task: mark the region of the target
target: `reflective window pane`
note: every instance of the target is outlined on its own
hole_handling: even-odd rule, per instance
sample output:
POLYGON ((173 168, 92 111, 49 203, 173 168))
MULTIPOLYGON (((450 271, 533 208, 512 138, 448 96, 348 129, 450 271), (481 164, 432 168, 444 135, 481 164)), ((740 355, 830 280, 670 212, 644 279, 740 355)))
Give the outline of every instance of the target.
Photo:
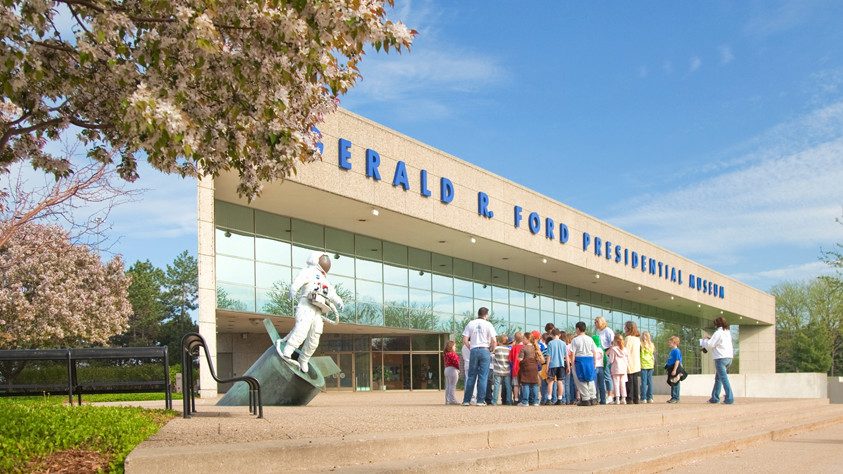
POLYGON ((386 305, 404 307, 408 306, 408 288, 405 286, 399 286, 386 284, 384 287, 384 299, 386 305))
POLYGON ((411 287, 430 290, 431 288, 431 275, 429 271, 411 269, 409 273, 409 282, 411 287))
POLYGON ((454 298, 452 294, 438 293, 435 292, 432 294, 433 298, 433 310, 438 312, 447 313, 453 313, 453 302, 454 298))
POLYGON ((259 210, 255 210, 255 233, 260 236, 289 241, 291 238, 291 221, 289 218, 280 216, 259 210))
POLYGON ((256 260, 271 263, 282 265, 291 265, 291 246, 289 243, 273 239, 262 237, 256 237, 255 242, 255 256, 256 260))
POLYGON ((263 288, 273 288, 277 282, 284 289, 289 290, 289 286, 291 282, 291 268, 289 267, 258 262, 255 264, 256 282, 256 286, 263 288))
POLYGON ((216 273, 218 281, 247 285, 254 285, 254 262, 250 260, 225 256, 221 255, 217 255, 216 260, 216 273))
POLYGON ((320 225, 303 221, 296 219, 292 219, 292 231, 293 241, 296 243, 307 246, 320 249, 324 249, 325 245, 324 238, 324 227, 320 225))
POLYGON ((456 296, 454 298, 454 313, 458 318, 466 316, 473 316, 474 312, 473 304, 473 300, 474 299, 456 296))
POLYGON ((408 272, 407 268, 403 268, 388 264, 384 264, 383 267, 384 277, 384 281, 391 284, 407 286, 408 284, 408 272))
POLYGON ((381 262, 358 258, 356 261, 356 274, 357 278, 381 282, 382 281, 383 275, 382 270, 383 266, 381 262))
POLYGON ((432 287, 434 291, 445 293, 453 293, 453 277, 436 274, 432 274, 432 287))
POLYGON ((246 207, 223 201, 216 200, 214 203, 215 220, 216 225, 230 229, 250 233, 254 232, 254 214, 252 209, 246 207))
POLYGON ((454 278, 454 294, 458 296, 473 298, 473 283, 470 281, 458 278, 454 278))
POLYGON ((254 258, 254 238, 253 236, 233 231, 217 228, 215 235, 216 254, 223 255, 236 256, 250 259, 254 258))
POLYGON ((255 292, 254 287, 248 286, 230 284, 217 282, 217 307, 234 311, 255 312, 255 292))

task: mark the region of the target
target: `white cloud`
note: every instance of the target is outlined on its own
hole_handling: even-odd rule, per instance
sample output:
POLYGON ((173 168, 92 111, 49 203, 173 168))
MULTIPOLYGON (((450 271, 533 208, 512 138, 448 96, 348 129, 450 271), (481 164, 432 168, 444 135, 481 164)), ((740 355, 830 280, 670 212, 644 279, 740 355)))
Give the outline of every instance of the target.
POLYGON ((720 65, 724 65, 728 64, 734 60, 734 55, 731 47, 727 45, 724 45, 719 48, 720 56, 720 65))
POLYGON ((144 163, 138 168, 141 175, 135 187, 144 189, 138 200, 115 207, 109 219, 113 222, 112 234, 118 237, 130 236, 135 239, 175 238, 195 234, 197 225, 196 210, 196 184, 194 179, 165 174, 144 163))
POLYGON ((689 64, 689 73, 690 71, 692 73, 698 71, 702 64, 702 60, 697 56, 695 56, 690 59, 689 64))
POLYGON ((840 241, 840 226, 834 220, 840 216, 843 193, 843 127, 831 131, 826 129, 829 125, 843 122, 843 102, 808 114, 799 120, 775 128, 764 136, 779 133, 786 137, 803 136, 802 140, 785 147, 775 142, 762 144, 760 149, 741 156, 729 163, 719 172, 706 174, 709 164, 699 163, 704 176, 681 188, 661 194, 644 197, 627 208, 624 214, 608 220, 621 227, 629 229, 681 254, 690 255, 710 265, 740 262, 743 253, 761 246, 771 247, 785 245, 809 248, 840 241))
POLYGON ((801 0, 784 0, 775 5, 771 2, 760 2, 757 11, 750 19, 745 26, 744 31, 751 36, 764 37, 787 31, 804 23, 810 19, 815 8, 824 2, 812 2, 801 0))
POLYGON ((798 281, 817 277, 823 275, 830 275, 834 273, 834 269, 822 261, 818 260, 800 264, 788 265, 783 267, 755 272, 737 273, 730 275, 734 278, 742 281, 754 283, 761 282, 776 282, 786 280, 798 281))

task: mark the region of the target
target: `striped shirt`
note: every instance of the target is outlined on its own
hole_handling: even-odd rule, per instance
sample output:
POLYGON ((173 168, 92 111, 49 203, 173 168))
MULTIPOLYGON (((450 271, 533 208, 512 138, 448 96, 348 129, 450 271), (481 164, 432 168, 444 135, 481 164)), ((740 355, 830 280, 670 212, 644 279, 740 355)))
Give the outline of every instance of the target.
POLYGON ((496 375, 510 375, 510 362, 509 360, 510 350, 509 346, 498 345, 494 350, 494 357, 493 361, 494 367, 494 371, 496 375))

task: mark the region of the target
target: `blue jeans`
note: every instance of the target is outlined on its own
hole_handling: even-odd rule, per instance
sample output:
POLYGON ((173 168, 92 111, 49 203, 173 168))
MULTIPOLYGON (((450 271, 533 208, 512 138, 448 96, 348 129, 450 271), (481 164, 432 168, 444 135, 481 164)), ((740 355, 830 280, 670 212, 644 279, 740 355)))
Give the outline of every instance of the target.
POLYGON ((611 375, 611 364, 605 359, 604 367, 600 370, 602 374, 598 371, 596 383, 598 391, 599 403, 604 404, 606 403, 607 393, 612 390, 613 387, 611 375))
POLYGON ((521 387, 521 404, 527 404, 534 405, 538 403, 538 384, 526 384, 522 382, 521 387))
POLYGON ((719 400, 721 384, 725 392, 724 403, 729 404, 734 403, 734 398, 727 372, 728 368, 732 362, 732 358, 722 358, 720 359, 714 359, 715 367, 715 380, 713 390, 712 389, 711 401, 715 402, 719 400))
POLYGON ((511 378, 508 373, 503 375, 494 374, 493 378, 494 382, 492 398, 491 404, 493 405, 497 404, 499 395, 501 398, 501 404, 506 405, 511 405, 511 378), (503 386, 503 390, 501 393, 501 386, 503 386))
POLYGON ((677 383, 671 387, 671 398, 677 401, 679 401, 680 397, 680 383, 677 383))
POLYGON ((554 404, 557 400, 557 385, 555 381, 541 380, 541 393, 540 395, 541 403, 548 401, 547 391, 548 383, 552 384, 551 387, 551 396, 550 401, 554 404))
POLYGON ((565 396, 568 403, 572 403, 576 400, 576 396, 577 392, 572 369, 572 373, 566 373, 566 381, 565 396))
POLYGON ((653 375, 654 369, 642 369, 641 374, 641 400, 644 401, 653 399, 653 375))
POLYGON ((469 365, 465 388, 465 391, 463 403, 469 403, 471 399, 475 386, 477 387, 478 403, 483 400, 487 387, 489 370, 489 366, 491 359, 491 354, 488 347, 477 347, 470 350, 469 365))

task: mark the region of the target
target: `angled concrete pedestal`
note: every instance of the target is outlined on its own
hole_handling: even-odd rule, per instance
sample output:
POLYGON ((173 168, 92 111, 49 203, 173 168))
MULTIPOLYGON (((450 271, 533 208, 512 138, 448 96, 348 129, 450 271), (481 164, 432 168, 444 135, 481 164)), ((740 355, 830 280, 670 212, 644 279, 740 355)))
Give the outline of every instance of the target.
MULTIPOLYGON (((314 357, 309 362, 309 371, 305 373, 298 367, 285 362, 276 351, 274 343, 280 338, 277 331, 268 318, 263 321, 273 343, 255 362, 244 374, 254 377, 260 382, 262 402, 264 406, 305 406, 325 387, 325 378, 340 372, 339 368, 330 357, 314 357)), ((242 381, 233 385, 217 404, 221 406, 247 406, 249 401, 248 394, 248 385, 242 381)), ((297 359, 299 353, 297 350, 292 358, 297 359)))

